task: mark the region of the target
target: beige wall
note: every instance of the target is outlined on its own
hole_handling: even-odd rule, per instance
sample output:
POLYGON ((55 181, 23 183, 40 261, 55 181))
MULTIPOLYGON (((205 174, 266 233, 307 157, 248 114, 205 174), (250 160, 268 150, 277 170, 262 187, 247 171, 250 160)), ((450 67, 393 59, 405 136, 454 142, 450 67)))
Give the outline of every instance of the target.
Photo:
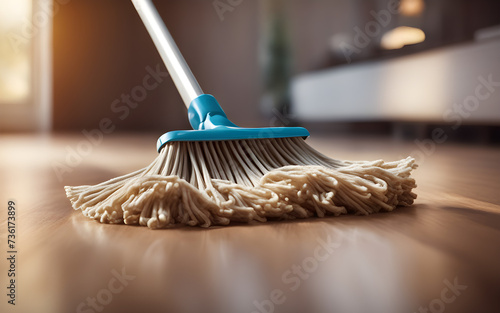
MULTIPOLYGON (((163 131, 189 128, 184 107, 173 83, 168 77, 158 88, 148 92, 147 98, 124 119, 125 110, 118 104, 112 112, 111 105, 122 93, 129 94, 136 85, 142 85, 143 77, 147 74, 145 67, 149 65, 153 68, 162 63, 150 38, 130 2, 121 0, 74 0, 62 7, 54 18, 54 130, 59 131, 75 131, 96 128, 102 118, 110 118, 120 131, 163 131)), ((214 94, 234 122, 243 126, 265 125, 265 121, 260 115, 258 107, 260 94, 259 69, 257 57, 258 43, 258 1, 246 1, 232 11, 226 13, 222 22, 209 0, 185 0, 181 1, 154 1, 205 92, 214 94)))
MULTIPOLYGON (((127 94, 143 81, 146 66, 154 67, 162 63, 151 40, 129 0, 71 0, 54 16, 54 129, 60 131, 89 129, 98 127, 100 120, 108 116, 120 131, 163 131, 189 128, 185 109, 171 80, 167 79, 157 88, 149 92, 146 99, 124 119, 119 119, 124 112, 122 106, 114 113, 110 105, 123 94, 127 94)), ((156 5, 205 92, 214 94, 232 120, 242 126, 268 126, 270 117, 263 117, 260 108, 263 81, 258 52, 262 50, 262 3, 269 0, 245 0, 232 11, 224 13, 224 21, 220 20, 211 0, 154 0, 156 5)), ((335 53, 330 44, 333 36, 349 42, 353 40, 355 26, 363 28, 373 17, 370 12, 385 9, 389 0, 366 1, 362 0, 283 0, 286 6, 291 41, 293 73, 298 74, 346 63, 343 53, 335 53)), ((491 0, 472 2, 465 0, 439 0, 428 4, 429 12, 414 22, 426 32, 427 38, 424 43, 396 51, 384 51, 379 46, 377 37, 353 59, 353 63, 370 59, 384 59, 415 53, 455 42, 470 40, 475 29, 498 23, 498 17, 491 12, 498 12, 499 2, 491 0)), ((408 22, 393 18, 393 24, 408 22)))

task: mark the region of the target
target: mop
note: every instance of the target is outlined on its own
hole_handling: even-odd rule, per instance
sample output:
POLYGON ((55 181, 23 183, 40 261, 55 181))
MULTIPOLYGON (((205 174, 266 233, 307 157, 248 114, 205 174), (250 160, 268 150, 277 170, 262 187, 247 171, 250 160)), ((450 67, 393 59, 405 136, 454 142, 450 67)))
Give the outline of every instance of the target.
POLYGON ((373 161, 348 161, 336 160, 323 155, 306 144, 305 140, 310 134, 302 127, 240 128, 231 122, 213 96, 204 94, 155 8, 150 0, 132 0, 171 75, 188 110, 189 121, 194 130, 168 132, 159 138, 157 144, 158 156, 149 166, 138 171, 91 186, 65 187, 66 194, 75 210, 81 210, 85 216, 103 223, 139 225, 155 229, 178 225, 185 225, 207 227, 214 225, 227 225, 232 222, 265 222, 269 220, 284 220, 313 217, 336 216, 347 213, 364 215, 384 211, 392 211, 398 206, 410 206, 417 197, 412 191, 416 186, 410 172, 417 167, 414 159, 410 157, 395 162, 373 161))

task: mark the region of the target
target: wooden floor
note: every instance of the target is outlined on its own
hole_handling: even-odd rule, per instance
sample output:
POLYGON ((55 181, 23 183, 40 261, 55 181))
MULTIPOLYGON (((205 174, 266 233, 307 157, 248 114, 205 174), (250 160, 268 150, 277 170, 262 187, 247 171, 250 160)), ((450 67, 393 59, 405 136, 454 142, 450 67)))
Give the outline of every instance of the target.
POLYGON ((154 231, 145 228, 120 225, 103 225, 87 219, 72 209, 63 191, 63 185, 94 184, 146 166, 155 158, 156 135, 109 135, 99 144, 89 144, 82 135, 52 136, 0 135, 0 201, 2 258, 0 262, 1 312, 65 313, 70 312, 287 312, 409 312, 496 312, 500 311, 500 149, 492 147, 426 143, 419 144, 369 138, 330 138, 314 135, 307 141, 316 149, 338 159, 380 159, 391 160, 414 153, 421 165, 414 175, 418 184, 418 199, 413 206, 370 216, 349 216, 247 225, 235 225, 205 229, 187 227, 154 231), (7 209, 9 200, 15 201, 16 215, 16 306, 7 304, 8 298, 7 209), (73 153, 79 150, 83 157, 73 153))

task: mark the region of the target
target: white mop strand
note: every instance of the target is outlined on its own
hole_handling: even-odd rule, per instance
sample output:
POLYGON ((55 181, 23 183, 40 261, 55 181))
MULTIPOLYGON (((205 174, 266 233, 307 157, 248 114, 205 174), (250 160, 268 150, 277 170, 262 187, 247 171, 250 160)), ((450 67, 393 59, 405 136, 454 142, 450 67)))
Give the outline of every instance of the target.
POLYGON ((351 213, 360 214, 369 214, 381 211, 391 211, 397 206, 411 205, 417 195, 411 191, 416 187, 414 179, 410 177, 411 171, 417 167, 413 158, 407 158, 396 162, 372 161, 340 161, 329 158, 312 149, 300 138, 205 142, 176 142, 167 144, 153 163, 145 169, 92 186, 64 187, 74 209, 81 209, 84 215, 104 223, 139 224, 154 229, 167 227, 174 224, 208 227, 212 225, 228 225, 231 221, 244 222, 257 221, 264 222, 268 219, 290 219, 351 213))

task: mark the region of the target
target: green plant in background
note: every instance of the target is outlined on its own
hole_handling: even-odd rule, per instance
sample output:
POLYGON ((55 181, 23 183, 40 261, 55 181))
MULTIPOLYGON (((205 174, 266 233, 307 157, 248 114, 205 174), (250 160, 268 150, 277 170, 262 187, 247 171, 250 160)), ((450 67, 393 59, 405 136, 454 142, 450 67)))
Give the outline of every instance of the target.
POLYGON ((263 70, 262 68, 264 86, 263 86, 262 109, 264 113, 280 124, 291 126, 291 122, 289 118, 290 94, 290 84, 292 72, 292 63, 291 42, 288 30, 288 22, 286 14, 286 1, 280 0, 268 0, 263 2, 264 10, 264 23, 262 39, 263 42, 262 57, 263 70))

